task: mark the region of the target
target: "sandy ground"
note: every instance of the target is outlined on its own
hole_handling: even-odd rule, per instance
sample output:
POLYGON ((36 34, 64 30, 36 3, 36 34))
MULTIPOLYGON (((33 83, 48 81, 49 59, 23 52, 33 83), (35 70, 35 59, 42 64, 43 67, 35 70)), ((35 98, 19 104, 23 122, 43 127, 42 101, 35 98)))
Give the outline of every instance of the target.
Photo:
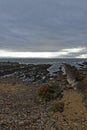
POLYGON ((64 90, 64 95, 62 99, 64 101, 65 107, 64 105, 64 110, 62 113, 58 112, 53 112, 49 110, 49 108, 51 105, 53 101, 48 102, 44 102, 40 103, 38 100, 38 89, 41 87, 37 85, 33 85, 26 83, 24 83, 15 79, 4 78, 0 78, 0 130, 87 130, 87 108, 83 105, 81 101, 80 96, 78 93, 71 89, 64 90))

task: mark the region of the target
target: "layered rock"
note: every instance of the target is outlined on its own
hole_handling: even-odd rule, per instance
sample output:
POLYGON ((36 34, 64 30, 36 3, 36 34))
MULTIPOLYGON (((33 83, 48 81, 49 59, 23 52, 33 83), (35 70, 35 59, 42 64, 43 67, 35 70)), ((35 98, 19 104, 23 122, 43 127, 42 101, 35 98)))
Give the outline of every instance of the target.
POLYGON ((65 63, 63 63, 63 66, 65 70, 67 76, 67 80, 70 85, 81 95, 82 100, 86 107, 87 107, 87 78, 86 77, 83 79, 82 80, 80 76, 79 69, 78 71, 76 67, 75 69, 75 67, 65 63))

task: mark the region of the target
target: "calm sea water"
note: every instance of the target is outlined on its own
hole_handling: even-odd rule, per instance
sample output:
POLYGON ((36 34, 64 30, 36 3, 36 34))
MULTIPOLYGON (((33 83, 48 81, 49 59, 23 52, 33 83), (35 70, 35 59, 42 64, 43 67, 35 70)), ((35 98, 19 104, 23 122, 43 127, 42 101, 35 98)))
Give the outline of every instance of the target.
POLYGON ((75 63, 81 63, 86 61, 87 63, 87 59, 38 59, 34 58, 36 59, 24 58, 0 58, 0 62, 9 62, 7 61, 12 62, 17 62, 27 64, 52 64, 56 63, 61 64, 63 62, 74 64, 75 63))
POLYGON ((0 58, 0 62, 9 62, 7 61, 12 62, 17 62, 25 64, 52 64, 51 68, 50 66, 50 71, 54 71, 58 70, 58 69, 62 62, 63 63, 67 63, 78 66, 78 63, 87 62, 87 59, 34 59, 22 58, 18 59, 20 58, 0 58))

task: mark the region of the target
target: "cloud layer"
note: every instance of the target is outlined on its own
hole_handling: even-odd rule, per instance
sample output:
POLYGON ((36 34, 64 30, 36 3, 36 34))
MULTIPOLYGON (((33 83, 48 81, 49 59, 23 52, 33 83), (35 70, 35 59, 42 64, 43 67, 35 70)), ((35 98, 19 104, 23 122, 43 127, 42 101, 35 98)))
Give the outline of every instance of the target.
MULTIPOLYGON (((61 50, 69 48, 70 49, 71 47, 71 53, 65 54, 66 57, 82 57, 87 56, 87 51, 83 52, 81 51, 76 53, 72 52, 72 48, 87 48, 87 1, 85 0, 61 0, 14 0, 10 0, 4 1, 6 0, 0 0, 0 49, 9 52, 49 52, 48 56, 50 52, 60 52, 58 53, 63 52, 61 50)), ((60 55, 61 58, 65 55, 60 55)))
POLYGON ((18 58, 16 57, 21 58, 61 58, 59 57, 63 58, 67 58, 65 57, 69 58, 70 56, 69 55, 73 56, 71 55, 75 54, 74 55, 75 57, 73 58, 81 58, 86 58, 87 56, 86 54, 85 57, 83 56, 85 55, 82 55, 81 56, 81 51, 83 53, 84 50, 85 52, 86 48, 74 48, 68 49, 70 48, 67 49, 63 49, 58 52, 14 52, 2 50, 0 50, 0 57, 7 57, 14 58, 14 57, 18 58), (79 54, 80 54, 80 55, 79 57, 78 56, 76 57, 75 55, 79 54))

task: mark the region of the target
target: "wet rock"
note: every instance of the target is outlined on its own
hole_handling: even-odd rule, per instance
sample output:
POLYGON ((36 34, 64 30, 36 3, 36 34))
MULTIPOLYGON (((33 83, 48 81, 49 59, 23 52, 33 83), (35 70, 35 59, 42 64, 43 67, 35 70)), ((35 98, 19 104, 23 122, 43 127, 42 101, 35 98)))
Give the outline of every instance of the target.
POLYGON ((81 64, 86 65, 87 65, 87 62, 84 62, 81 64))
POLYGON ((5 63, 0 63, 0 76, 9 77, 20 79, 20 80, 34 83, 36 82, 45 83, 49 81, 50 79, 50 74, 48 70, 47 69, 52 65, 48 64, 40 64, 36 65, 32 64, 25 65, 27 64, 21 64, 13 62, 14 63, 8 62, 10 63, 6 62, 3 62, 5 63))

